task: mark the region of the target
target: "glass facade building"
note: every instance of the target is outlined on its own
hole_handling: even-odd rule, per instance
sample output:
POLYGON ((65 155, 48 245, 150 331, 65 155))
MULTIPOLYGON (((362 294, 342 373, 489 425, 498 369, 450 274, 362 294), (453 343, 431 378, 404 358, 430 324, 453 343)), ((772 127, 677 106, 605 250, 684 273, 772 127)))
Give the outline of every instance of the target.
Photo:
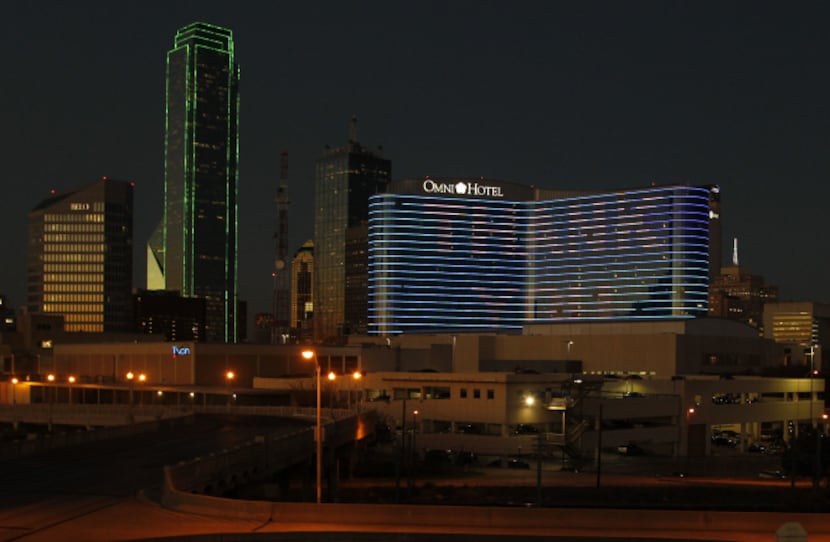
POLYGON ((385 190, 391 175, 391 162, 362 146, 353 139, 344 147, 326 150, 315 166, 314 265, 314 305, 313 326, 315 339, 326 342, 351 333, 365 333, 367 325, 367 267, 368 203, 370 197, 385 190))
POLYGON ((382 335, 456 331, 519 331, 525 323, 542 323, 689 318, 706 316, 710 249, 710 192, 717 187, 668 186, 589 194, 556 194, 496 181, 428 180, 393 182, 388 193, 371 197, 369 213, 369 333, 382 335))
POLYGON ((27 277, 28 289, 27 305, 30 313, 61 314, 64 318, 64 330, 70 332, 125 332, 132 331, 133 183, 104 179, 77 189, 54 194, 40 203, 29 213, 27 277))
POLYGON ((314 270, 314 244, 309 239, 295 254, 291 263, 290 327, 295 331, 298 339, 311 338, 314 308, 313 282, 314 270))
POLYGON ((167 54, 164 217, 162 223, 161 247, 151 248, 148 254, 156 259, 166 289, 180 292, 182 296, 205 298, 207 312, 206 339, 215 342, 234 342, 238 341, 237 228, 239 73, 231 30, 203 23, 193 23, 177 31, 173 48, 167 54))

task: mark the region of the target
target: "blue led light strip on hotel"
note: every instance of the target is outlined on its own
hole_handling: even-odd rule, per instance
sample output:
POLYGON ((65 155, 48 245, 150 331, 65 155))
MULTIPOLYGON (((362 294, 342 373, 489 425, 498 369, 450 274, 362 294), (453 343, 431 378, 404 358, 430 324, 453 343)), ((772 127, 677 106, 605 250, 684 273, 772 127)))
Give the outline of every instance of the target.
POLYGON ((690 318, 704 315, 707 309, 709 241, 709 187, 670 186, 545 201, 513 201, 457 197, 441 199, 433 195, 381 194, 369 200, 369 330, 375 334, 517 330, 525 324, 579 321, 690 318))

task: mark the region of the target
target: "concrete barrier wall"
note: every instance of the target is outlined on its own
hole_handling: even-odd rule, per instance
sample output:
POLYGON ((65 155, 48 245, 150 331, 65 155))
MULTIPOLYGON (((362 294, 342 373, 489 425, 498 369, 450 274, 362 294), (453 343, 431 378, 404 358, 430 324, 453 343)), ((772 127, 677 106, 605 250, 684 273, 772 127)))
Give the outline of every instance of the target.
POLYGON ((162 505, 167 508, 181 512, 208 516, 231 517, 241 520, 253 520, 263 522, 268 521, 271 516, 271 503, 266 501, 255 501, 228 499, 186 492, 175 489, 175 482, 172 478, 172 471, 171 467, 165 467, 162 497, 162 505))
POLYGON ((292 530, 337 531, 407 531, 407 526, 412 526, 415 533, 425 527, 432 532, 480 532, 484 530, 491 534, 531 533, 541 535, 584 536, 588 534, 616 536, 626 532, 652 532, 655 539, 669 534, 691 538, 703 533, 710 535, 718 533, 727 540, 731 533, 759 533, 760 539, 773 540, 777 529, 787 522, 798 522, 811 535, 828 535, 830 529, 823 514, 601 509, 521 508, 378 504, 304 503, 286 503, 224 499, 173 491, 167 497, 166 506, 181 512, 217 517, 287 524, 292 530))
POLYGON ((199 457, 171 466, 165 466, 165 486, 178 491, 215 494, 249 480, 266 476, 310 456, 313 451, 313 429, 309 428, 285 435, 263 437, 234 448, 220 451, 203 457, 199 457))

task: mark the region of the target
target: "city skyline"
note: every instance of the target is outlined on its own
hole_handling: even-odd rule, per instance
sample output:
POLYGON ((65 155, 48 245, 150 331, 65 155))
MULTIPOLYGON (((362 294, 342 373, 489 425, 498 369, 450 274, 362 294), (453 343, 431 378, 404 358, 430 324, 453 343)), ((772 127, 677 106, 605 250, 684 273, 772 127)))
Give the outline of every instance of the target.
POLYGON ((177 2, 163 6, 85 2, 85 9, 50 2, 13 6, 5 49, 14 51, 0 111, 14 128, 3 135, 9 190, 2 203, 5 264, 0 272, 0 290, 16 308, 25 304, 26 212, 53 189, 62 191, 104 176, 135 181, 135 287, 143 286, 145 243, 161 217, 163 186, 164 58, 176 29, 198 20, 232 29, 242 65, 240 131, 240 296, 254 313, 271 311, 277 188, 282 151, 288 152, 289 235, 291 255, 312 235, 313 166, 326 147, 346 144, 352 114, 360 118, 359 142, 370 149, 381 145, 397 179, 431 176, 487 177, 557 189, 622 189, 667 183, 716 184, 723 189, 723 252, 728 254, 732 238, 740 238, 740 262, 780 289, 782 299, 829 301, 830 286, 821 279, 830 256, 821 241, 825 176, 828 170, 828 72, 823 55, 830 43, 821 26, 830 9, 817 1, 791 6, 768 3, 591 2, 579 4, 460 2, 391 6, 382 3, 228 7, 214 2, 177 2))

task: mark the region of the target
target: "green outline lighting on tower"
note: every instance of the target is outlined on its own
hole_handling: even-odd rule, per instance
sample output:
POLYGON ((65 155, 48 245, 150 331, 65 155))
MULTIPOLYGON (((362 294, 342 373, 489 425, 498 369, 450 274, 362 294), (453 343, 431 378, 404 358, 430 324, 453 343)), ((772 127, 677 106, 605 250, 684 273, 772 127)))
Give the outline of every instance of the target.
POLYGON ((182 296, 206 298, 206 340, 214 342, 237 342, 237 276, 238 232, 237 228, 239 69, 235 58, 232 31, 218 26, 197 22, 178 29, 174 45, 167 55, 166 74, 164 216, 158 230, 151 239, 148 255, 148 288, 159 287, 180 292, 182 296), (151 267, 156 267, 153 277, 163 277, 163 285, 150 285, 151 267))

